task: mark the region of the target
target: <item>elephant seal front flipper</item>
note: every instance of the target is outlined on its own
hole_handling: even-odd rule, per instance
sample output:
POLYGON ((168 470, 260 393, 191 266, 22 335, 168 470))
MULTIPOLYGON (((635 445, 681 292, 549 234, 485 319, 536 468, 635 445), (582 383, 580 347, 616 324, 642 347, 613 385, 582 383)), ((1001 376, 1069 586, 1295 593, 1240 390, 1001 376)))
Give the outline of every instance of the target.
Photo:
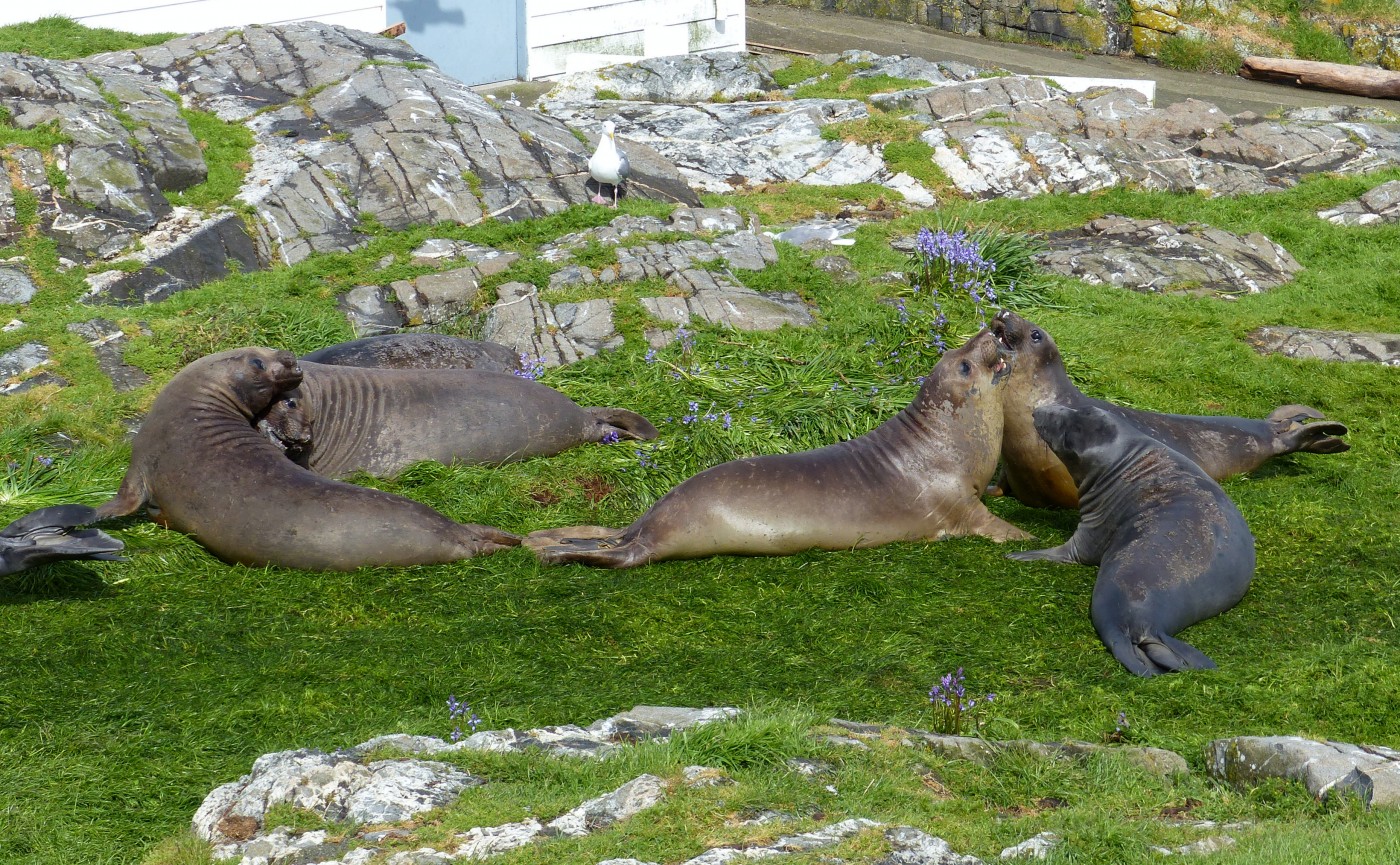
POLYGON ((1255 569, 1254 539, 1238 509, 1215 481, 1190 459, 1143 434, 1117 415, 1092 405, 1052 405, 1039 406, 1033 413, 1036 430, 1068 469, 1079 490, 1080 524, 1069 540, 1056 548, 1008 554, 1009 559, 1100 565, 1091 601, 1091 619, 1099 636, 1122 665, 1139 676, 1216 666, 1207 656, 1173 636, 1182 629, 1234 607, 1247 591, 1255 569))

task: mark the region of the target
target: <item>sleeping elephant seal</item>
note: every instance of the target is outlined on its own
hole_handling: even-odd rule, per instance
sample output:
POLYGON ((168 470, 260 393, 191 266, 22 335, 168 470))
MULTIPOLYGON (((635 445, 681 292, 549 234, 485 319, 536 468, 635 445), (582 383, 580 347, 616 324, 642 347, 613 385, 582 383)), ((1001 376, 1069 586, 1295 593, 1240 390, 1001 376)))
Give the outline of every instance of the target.
POLYGON ((1194 416, 1156 413, 1128 408, 1085 396, 1068 378, 1057 346, 1047 331, 1011 311, 998 313, 992 330, 1018 358, 1005 394, 1005 431, 1002 441, 1003 472, 994 494, 1009 494, 1030 506, 1074 508, 1078 494, 1068 471, 1037 434, 1031 413, 1036 407, 1050 403, 1074 406, 1093 405, 1112 413, 1139 430, 1195 461, 1209 476, 1217 480, 1253 470, 1273 456, 1300 451, 1332 454, 1350 449, 1347 443, 1336 437, 1348 431, 1342 423, 1324 420, 1317 410, 1296 404, 1279 407, 1263 420, 1226 416, 1194 416))
POLYGON ((1064 463, 1078 485, 1081 520, 1073 536, 1061 547, 1008 554, 1011 559, 1100 565, 1091 600, 1091 619, 1101 640, 1126 668, 1141 677, 1188 669, 1211 669, 1216 665, 1199 650, 1173 637, 1179 630, 1234 607, 1246 593, 1255 569, 1255 541, 1238 509, 1219 486, 1196 463, 1141 432, 1119 417, 1098 407, 1051 405, 1040 406, 1033 412, 1035 428, 1064 463))
POLYGON ((96 510, 85 505, 67 504, 39 509, 17 519, 0 530, 0 575, 12 573, 47 562, 70 559, 125 561, 118 553, 123 549, 123 542, 99 530, 83 527, 99 519, 96 510))
POLYGON ((416 461, 498 464, 538 456, 551 456, 582 443, 624 439, 651 440, 659 433, 642 415, 620 408, 582 407, 552 388, 512 374, 468 369, 373 369, 302 362, 302 385, 289 391, 254 422, 297 463, 325 477, 342 478, 359 471, 390 477, 416 461))
POLYGON ((489 526, 456 523, 431 508, 403 497, 324 478, 292 463, 253 427, 253 417, 302 381, 302 371, 292 353, 251 346, 203 357, 182 369, 159 394, 133 442, 131 463, 117 495, 98 509, 99 518, 131 514, 145 504, 156 522, 190 534, 222 560, 252 565, 275 565, 313 570, 349 570, 363 566, 445 563, 517 545, 519 538, 489 526))
POLYGON ((377 335, 331 345, 302 356, 301 360, 330 365, 403 369, 478 369, 513 373, 521 368, 521 357, 506 346, 496 343, 425 332, 377 335))
POLYGON ((871 432, 852 440, 806 452, 739 459, 713 467, 676 486, 625 531, 586 526, 533 532, 525 542, 547 563, 577 562, 615 568, 633 567, 656 561, 723 554, 782 555, 815 548, 833 550, 978 534, 1000 541, 1030 536, 989 512, 979 497, 995 469, 1002 428, 1001 392, 1010 368, 1007 357, 989 331, 983 331, 962 347, 943 355, 909 406, 871 432))

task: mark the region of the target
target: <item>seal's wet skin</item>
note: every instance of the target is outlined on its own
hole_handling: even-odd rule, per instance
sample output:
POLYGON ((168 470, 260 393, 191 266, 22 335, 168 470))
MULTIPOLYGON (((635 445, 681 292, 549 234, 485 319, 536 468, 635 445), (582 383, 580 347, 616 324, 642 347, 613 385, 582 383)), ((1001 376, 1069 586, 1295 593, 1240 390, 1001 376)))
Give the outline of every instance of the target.
POLYGON ((1003 472, 993 493, 1011 495, 1029 506, 1074 508, 1077 501, 1076 489, 1063 463, 1037 434, 1031 413, 1036 407, 1048 404, 1100 407, 1196 462, 1212 479, 1219 480, 1253 470, 1274 456, 1296 452, 1333 453, 1349 450, 1349 444, 1337 437, 1348 432, 1340 422, 1325 420, 1323 414, 1307 406, 1289 405, 1277 408, 1264 420, 1225 416, 1199 416, 1164 414, 1122 407, 1083 395, 1067 377, 1058 347, 1045 329, 1008 310, 998 314, 991 328, 1006 347, 1017 353, 1017 362, 1005 395, 1006 416, 1002 447, 1003 472))
POLYGON ((325 477, 342 478, 359 471, 390 477, 416 461, 496 465, 537 456, 550 456, 581 444, 621 439, 650 440, 659 435, 655 427, 642 415, 621 408, 580 406, 548 386, 512 374, 479 369, 364 368, 301 361, 302 383, 273 402, 257 421, 259 428, 301 465, 325 477))
POLYGON ((1186 627, 1234 607, 1246 593, 1255 569, 1254 539, 1238 509, 1219 486, 1195 462, 1135 429, 1125 419, 1095 406, 1044 405, 1032 412, 1036 430, 1050 448, 1062 460, 1079 489, 1080 524, 1071 538, 1060 547, 1008 554, 1011 559, 1100 565, 1091 600, 1091 619, 1101 640, 1127 669, 1141 677, 1190 669, 1215 668, 1214 662, 1200 651, 1172 636, 1186 627))
POLYGON ((132 446, 132 461, 117 495, 96 511, 99 518, 128 515, 145 505, 155 521, 189 534, 225 561, 256 565, 270 564, 314 570, 347 570, 370 565, 404 565, 441 563, 493 552, 519 543, 518 537, 489 526, 456 523, 429 507, 402 497, 324 478, 293 463, 254 426, 254 419, 304 380, 295 355, 267 348, 254 347, 229 350, 199 359, 181 370, 158 395, 132 446))
POLYGON ((0 530, 0 575, 9 574, 52 561, 78 559, 124 561, 118 554, 123 548, 123 542, 99 530, 85 527, 99 518, 96 509, 84 505, 66 504, 39 509, 15 520, 0 530))
POLYGON ((929 375, 914 402, 875 430, 853 440, 810 451, 735 460, 709 469, 678 485, 625 531, 598 527, 572 527, 532 533, 525 541, 545 563, 576 562, 623 569, 665 559, 693 558, 720 554, 781 555, 812 549, 835 550, 979 534, 1000 541, 1030 536, 989 512, 979 497, 995 470, 1002 429, 1002 391, 1015 362, 986 329, 960 348, 947 353, 929 375))
POLYGON ((329 365, 401 369, 481 369, 499 372, 512 372, 520 368, 520 359, 509 347, 493 342, 467 339, 443 334, 413 332, 371 336, 331 345, 302 356, 300 360, 329 365))

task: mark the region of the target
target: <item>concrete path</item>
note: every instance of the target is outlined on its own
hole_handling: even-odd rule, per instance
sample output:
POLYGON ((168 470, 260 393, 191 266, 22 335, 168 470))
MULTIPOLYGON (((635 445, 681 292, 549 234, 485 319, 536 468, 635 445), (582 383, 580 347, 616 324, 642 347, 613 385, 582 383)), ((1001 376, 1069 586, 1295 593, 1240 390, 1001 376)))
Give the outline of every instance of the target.
POLYGON ((982 67, 999 67, 1018 74, 1054 74, 1072 76, 1154 79, 1157 83, 1155 106, 1162 107, 1192 97, 1211 102, 1230 115, 1248 110, 1264 115, 1282 108, 1344 104, 1373 106, 1400 113, 1400 101, 1363 98, 1250 81, 1238 77, 1177 71, 1137 59, 1083 54, 1039 46, 998 42, 955 35, 924 26, 835 13, 801 10, 783 5, 749 5, 747 11, 747 36, 750 43, 761 43, 817 53, 839 52, 857 47, 884 55, 909 54, 932 60, 954 60, 982 67))

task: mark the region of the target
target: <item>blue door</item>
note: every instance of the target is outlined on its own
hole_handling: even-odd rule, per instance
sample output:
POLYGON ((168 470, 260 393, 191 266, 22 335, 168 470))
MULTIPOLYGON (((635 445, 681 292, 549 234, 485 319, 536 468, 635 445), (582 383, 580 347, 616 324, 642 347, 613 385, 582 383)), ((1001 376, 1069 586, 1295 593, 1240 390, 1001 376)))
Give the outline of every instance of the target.
POLYGON ((388 20, 391 25, 403 20, 407 28, 403 36, 416 50, 432 59, 445 73, 470 85, 490 83, 518 78, 521 73, 519 58, 523 56, 521 19, 525 0, 387 0, 388 20))

